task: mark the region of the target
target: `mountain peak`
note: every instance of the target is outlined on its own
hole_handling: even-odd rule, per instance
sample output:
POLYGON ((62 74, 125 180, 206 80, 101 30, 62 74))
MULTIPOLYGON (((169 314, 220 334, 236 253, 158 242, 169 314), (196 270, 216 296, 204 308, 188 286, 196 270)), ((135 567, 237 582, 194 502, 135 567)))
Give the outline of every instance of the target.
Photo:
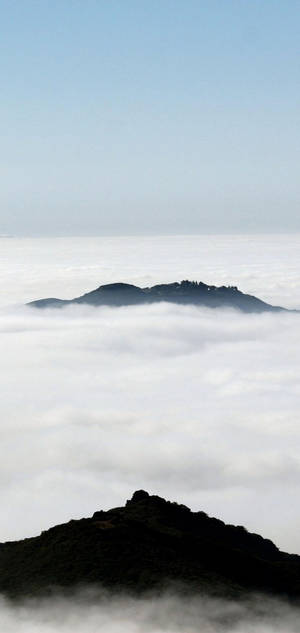
POLYGON ((70 522, 50 528, 39 536, 21 541, 0 544, 0 593, 12 596, 21 596, 47 592, 50 587, 73 587, 84 584, 96 583, 115 590, 138 592, 161 588, 176 583, 188 587, 195 593, 218 593, 223 596, 240 594, 247 591, 260 591, 300 598, 300 557, 281 552, 271 541, 256 534, 249 533, 241 526, 226 525, 223 521, 209 517, 204 511, 194 512, 184 505, 169 501, 157 495, 151 495, 143 489, 137 489, 123 507, 95 511, 92 517, 70 522))

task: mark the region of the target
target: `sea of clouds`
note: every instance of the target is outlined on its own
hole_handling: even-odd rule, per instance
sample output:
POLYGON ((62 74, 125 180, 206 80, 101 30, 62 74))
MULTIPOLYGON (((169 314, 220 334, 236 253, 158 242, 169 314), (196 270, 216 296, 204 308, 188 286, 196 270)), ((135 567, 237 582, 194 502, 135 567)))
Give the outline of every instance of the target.
MULTIPOLYGON (((300 314, 294 313, 247 315, 235 311, 166 304, 120 308, 70 306, 61 310, 40 311, 24 306, 24 302, 51 295, 69 299, 105 283, 116 281, 132 282, 144 286, 187 278, 217 284, 231 284, 274 304, 300 308, 300 235, 288 236, 208 236, 107 238, 1 239, 0 363, 1 381, 0 466, 1 515, 0 520, 0 541, 31 536, 52 525, 124 503, 139 487, 247 528, 273 539, 280 548, 300 554, 299 516, 300 468, 299 436, 300 357, 299 352, 300 314)), ((166 602, 129 605, 127 612, 107 602, 91 610, 85 602, 79 619, 75 608, 57 610, 69 614, 57 627, 56 616, 57 602, 12 608, 3 601, 0 618, 1 630, 51 633, 55 631, 151 631, 224 631, 211 619, 212 605, 183 607, 184 628, 177 609, 176 621, 166 617, 166 602), (197 627, 187 614, 201 606, 197 627), (153 620, 151 609, 160 614, 161 620, 153 620)), ((283 631, 275 611, 248 625, 248 607, 243 607, 242 626, 238 620, 231 630, 237 633, 283 631)), ((294 616, 285 610, 285 631, 294 631, 294 616)))
POLYGON ((0 628, 7 633, 182 633, 299 633, 299 623, 300 613, 298 608, 292 607, 287 603, 260 596, 254 596, 245 601, 234 602, 204 597, 181 597, 175 592, 159 596, 155 595, 138 598, 127 596, 112 596, 97 588, 78 591, 72 596, 65 597, 60 594, 47 599, 28 600, 17 605, 0 598, 0 628))

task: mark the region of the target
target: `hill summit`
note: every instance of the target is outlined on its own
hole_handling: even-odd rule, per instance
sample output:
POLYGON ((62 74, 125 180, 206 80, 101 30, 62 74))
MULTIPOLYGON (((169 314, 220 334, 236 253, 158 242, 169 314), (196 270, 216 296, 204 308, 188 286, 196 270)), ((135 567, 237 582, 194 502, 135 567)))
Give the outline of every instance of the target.
POLYGON ((149 495, 145 490, 137 490, 124 506, 106 510, 97 510, 92 517, 76 520, 50 528, 39 536, 19 541, 0 544, 0 592, 13 597, 48 593, 53 588, 73 588, 84 585, 98 584, 112 590, 138 593, 150 590, 159 590, 175 585, 198 594, 208 593, 222 596, 237 597, 248 591, 258 591, 300 598, 300 556, 282 553, 271 541, 256 534, 248 533, 244 527, 225 524, 201 511, 193 513, 188 507, 164 499, 156 495, 149 495))
POLYGON ((229 307, 250 313, 269 311, 280 311, 285 309, 278 306, 273 306, 251 295, 242 293, 236 286, 220 286, 208 285, 202 282, 184 280, 184 281, 165 284, 160 284, 150 287, 142 288, 128 283, 115 283, 103 285, 94 290, 76 298, 68 300, 53 298, 48 298, 32 301, 28 305, 38 308, 61 307, 72 304, 85 304, 95 306, 112 306, 116 307, 164 302, 187 305, 199 305, 211 308, 229 307))

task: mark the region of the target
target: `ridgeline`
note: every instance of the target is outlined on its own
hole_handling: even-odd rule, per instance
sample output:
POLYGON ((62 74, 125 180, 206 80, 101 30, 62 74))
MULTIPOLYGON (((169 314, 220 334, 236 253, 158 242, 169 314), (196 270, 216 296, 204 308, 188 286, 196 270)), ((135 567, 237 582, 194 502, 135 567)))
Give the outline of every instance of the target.
POLYGON ((273 306, 251 295, 240 292, 236 286, 223 286, 219 287, 199 282, 185 280, 185 281, 156 285, 152 287, 141 288, 132 284, 120 283, 114 283, 100 286, 94 290, 74 299, 66 300, 54 298, 48 298, 36 300, 26 304, 37 308, 58 308, 72 304, 85 304, 93 306, 112 306, 116 307, 164 302, 187 305, 198 305, 214 308, 226 307, 234 308, 247 313, 272 312, 284 311, 285 309, 278 306, 273 306))

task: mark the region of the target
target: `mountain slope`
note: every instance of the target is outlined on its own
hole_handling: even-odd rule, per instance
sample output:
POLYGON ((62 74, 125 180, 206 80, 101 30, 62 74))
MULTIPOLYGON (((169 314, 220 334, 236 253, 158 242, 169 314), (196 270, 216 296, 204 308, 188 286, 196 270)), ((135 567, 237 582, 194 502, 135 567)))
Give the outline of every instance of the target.
POLYGON ((281 311, 285 308, 270 305, 251 295, 245 294, 232 286, 224 286, 218 287, 205 284, 201 282, 182 281, 168 284, 162 284, 147 288, 140 288, 130 284, 118 283, 103 285, 94 290, 74 299, 68 300, 49 298, 32 301, 28 305, 39 308, 58 307, 73 304, 86 304, 94 306, 125 306, 166 302, 189 305, 201 305, 212 308, 223 307, 231 307, 247 312, 281 311))
POLYGON ((203 512, 191 512, 187 507, 166 501, 158 496, 149 496, 145 491, 137 491, 125 506, 106 511, 97 511, 91 518, 73 521, 54 527, 36 537, 17 542, 9 542, 0 545, 0 592, 13 596, 32 595, 45 592, 52 587, 71 587, 93 583, 100 583, 107 588, 137 592, 165 587, 175 582, 195 592, 210 592, 225 596, 239 596, 244 590, 261 591, 300 598, 300 557, 280 552, 272 542, 255 534, 249 534, 244 528, 226 525, 221 521, 209 517, 203 512))

